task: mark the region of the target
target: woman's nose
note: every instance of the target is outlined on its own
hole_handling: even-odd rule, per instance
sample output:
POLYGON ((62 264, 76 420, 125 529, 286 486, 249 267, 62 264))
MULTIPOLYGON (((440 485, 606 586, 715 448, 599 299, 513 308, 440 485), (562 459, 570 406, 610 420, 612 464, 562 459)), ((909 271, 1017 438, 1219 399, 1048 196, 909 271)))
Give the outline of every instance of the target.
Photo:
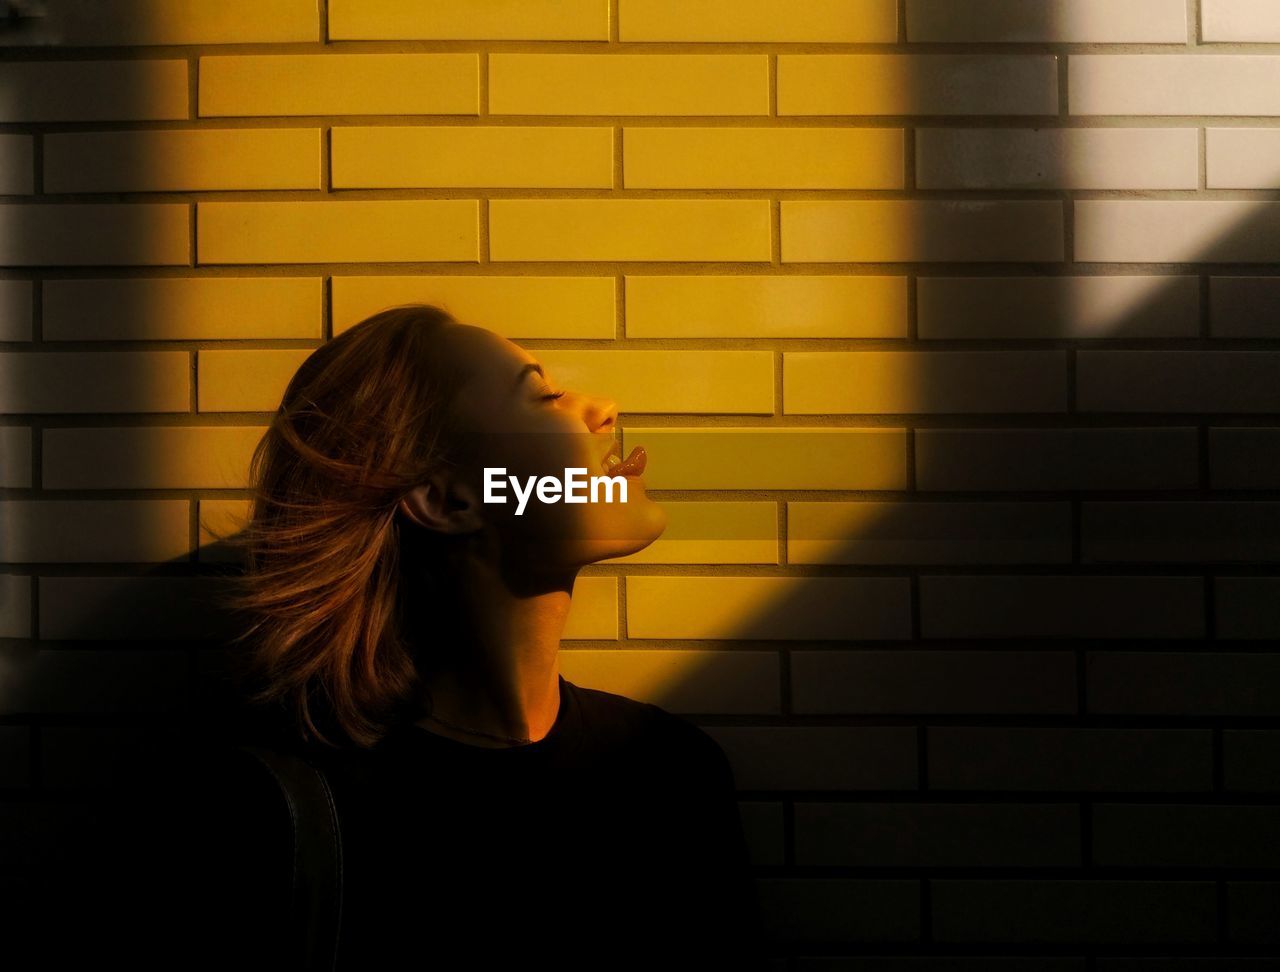
POLYGON ((589 401, 590 410, 589 423, 593 428, 602 431, 612 432, 616 425, 618 412, 617 403, 608 397, 590 396, 589 401))

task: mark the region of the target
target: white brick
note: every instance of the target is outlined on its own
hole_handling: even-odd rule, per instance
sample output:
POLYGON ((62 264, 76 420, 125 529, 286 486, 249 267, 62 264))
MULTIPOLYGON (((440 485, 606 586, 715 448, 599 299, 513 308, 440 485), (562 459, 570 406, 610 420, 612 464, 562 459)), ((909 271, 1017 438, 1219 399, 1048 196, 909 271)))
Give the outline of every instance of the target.
POLYGON ((1083 200, 1075 202, 1075 259, 1082 261, 1127 262, 1274 262, 1280 259, 1280 203, 1237 200, 1184 201, 1142 200, 1083 200))
POLYGON ((7 425, 0 427, 0 488, 29 488, 32 484, 32 467, 31 463, 32 443, 32 430, 28 427, 7 425))
POLYGON ((1202 0, 1201 21, 1202 39, 1206 42, 1280 42, 1280 5, 1274 0, 1202 0))
POLYGON ((190 260, 189 204, 133 202, 57 204, 24 203, 0 204, 0 266, 135 265, 186 265, 190 260))
POLYGON ((190 506, 186 499, 155 500, 7 500, 0 503, 0 529, 6 541, 0 552, 0 563, 119 562, 165 562, 188 554, 190 506))
POLYGON ((1077 353, 1077 412, 1274 413, 1280 410, 1280 352, 1236 350, 1089 350, 1077 353))
POLYGON ((919 277, 917 283, 918 305, 918 334, 921 339, 1195 337, 1199 334, 1199 279, 1190 275, 1107 275, 1091 276, 919 277))
POLYGON ((31 281, 18 279, 0 280, 0 341, 31 341, 34 292, 34 286, 31 281))
POLYGON ((1063 502, 873 502, 787 502, 789 564, 815 564, 1070 563, 1072 556, 1070 503, 1063 502))
POLYGON ((1280 188, 1280 128, 1208 128, 1206 134, 1207 188, 1280 188))
POLYGON ((34 351, 0 352, 0 413, 188 412, 190 405, 190 354, 184 350, 130 351, 34 351))
POLYGON ((1199 150, 1197 128, 1175 128, 917 129, 917 187, 924 189, 1014 188, 1115 189, 1194 189, 1198 188, 1199 150))
POLYGON ((2 574, 0 578, 0 638, 29 638, 31 634, 32 579, 28 576, 15 574, 2 574))
POLYGON ((142 58, 116 60, 56 59, 29 59, 0 64, 0 122, 125 121, 187 120, 189 112, 188 84, 189 64, 185 58, 142 58))
POLYGON ((0 134, 0 194, 17 195, 31 194, 34 190, 33 140, 32 136, 17 134, 0 134))
POLYGON ((1182 43, 1188 38, 1185 0, 1000 0, 908 0, 906 11, 908 41, 1106 43, 1182 43))
POLYGON ((1280 56, 1261 55, 1081 54, 1068 57, 1069 113, 1076 115, 1280 115, 1280 56))
POLYGON ((60 576, 41 578, 39 593, 40 621, 39 637, 43 640, 87 640, 100 641, 178 639, 186 641, 224 638, 235 627, 231 618, 219 611, 215 598, 221 588, 215 578, 192 576, 60 576))
POLYGON ((1209 287, 1211 332, 1214 337, 1242 337, 1275 338, 1280 336, 1280 277, 1268 276, 1216 276, 1211 278, 1209 287))

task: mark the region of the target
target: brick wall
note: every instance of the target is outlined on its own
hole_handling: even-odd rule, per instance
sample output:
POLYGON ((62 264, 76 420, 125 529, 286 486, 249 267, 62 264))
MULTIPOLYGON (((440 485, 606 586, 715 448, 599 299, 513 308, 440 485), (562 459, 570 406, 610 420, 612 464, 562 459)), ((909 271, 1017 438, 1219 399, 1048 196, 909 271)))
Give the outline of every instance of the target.
POLYGON ((0 814, 5 821, 3 889, 23 902, 93 793, 141 742, 196 725, 220 704, 219 620, 207 607, 220 536, 243 514, 248 456, 292 372, 314 346, 382 307, 412 299, 437 303, 522 343, 565 385, 613 395, 630 443, 644 442, 654 461, 648 484, 672 515, 668 535, 643 553, 582 572, 561 662, 570 680, 658 702, 707 726, 732 757, 779 970, 1263 970, 1280 956, 1280 575, 1280 274, 1280 5, 1266 0, 707 0, 527 0, 512 4, 225 0, 183 11, 157 0, 105 0, 7 37, 0 89, 0 814))

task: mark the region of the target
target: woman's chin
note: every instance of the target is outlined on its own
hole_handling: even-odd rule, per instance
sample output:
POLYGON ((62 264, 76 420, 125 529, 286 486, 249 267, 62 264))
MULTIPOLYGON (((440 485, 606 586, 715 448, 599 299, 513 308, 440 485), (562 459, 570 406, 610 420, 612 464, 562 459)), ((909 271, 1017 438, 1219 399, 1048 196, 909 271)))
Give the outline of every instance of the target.
POLYGON ((581 543, 584 549, 583 563, 591 563, 625 557, 643 550, 661 536, 668 523, 667 514, 661 506, 646 498, 642 501, 631 504, 627 507, 626 515, 610 519, 607 526, 603 524, 581 543))

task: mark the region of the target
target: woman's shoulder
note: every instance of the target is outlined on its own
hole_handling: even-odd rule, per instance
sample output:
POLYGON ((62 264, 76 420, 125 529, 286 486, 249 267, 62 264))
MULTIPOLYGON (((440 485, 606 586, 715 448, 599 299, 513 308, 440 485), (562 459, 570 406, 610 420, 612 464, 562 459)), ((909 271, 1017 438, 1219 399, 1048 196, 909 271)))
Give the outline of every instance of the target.
POLYGON ((166 785, 198 819, 205 820, 211 817, 244 827, 252 832, 281 829, 289 824, 288 804, 276 774, 271 769, 271 759, 290 759, 304 756, 303 748, 277 736, 205 735, 196 738, 172 764, 166 785))
POLYGON ((633 747, 637 751, 661 760, 669 768, 685 767, 698 774, 712 773, 721 777, 729 768, 728 759, 722 747, 712 735, 687 717, 671 711, 661 705, 598 689, 573 686, 583 713, 583 722, 588 732, 633 747))

